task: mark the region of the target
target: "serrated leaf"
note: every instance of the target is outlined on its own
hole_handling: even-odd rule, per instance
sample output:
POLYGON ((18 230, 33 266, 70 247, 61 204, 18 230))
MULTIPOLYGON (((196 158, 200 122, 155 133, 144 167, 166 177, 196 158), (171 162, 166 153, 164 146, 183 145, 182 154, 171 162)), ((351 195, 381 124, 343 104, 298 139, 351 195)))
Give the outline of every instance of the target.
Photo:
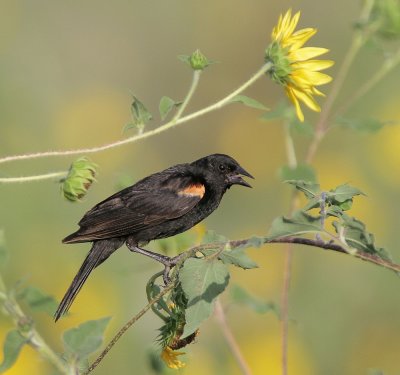
POLYGON ((275 304, 276 303, 264 301, 254 296, 244 289, 238 285, 233 285, 230 291, 230 296, 232 300, 236 303, 245 305, 250 308, 255 312, 261 314, 268 313, 266 312, 272 311, 278 314, 278 310, 275 304))
POLYGON ((379 120, 371 118, 361 119, 351 119, 340 117, 336 120, 339 125, 346 128, 366 133, 374 133, 378 131, 383 128, 387 124, 379 120))
POLYGON ((218 257, 224 264, 231 264, 244 269, 249 269, 258 268, 258 265, 245 253, 245 249, 243 248, 236 248, 232 250, 225 250, 220 253, 218 257))
POLYGON ((221 262, 216 259, 198 259, 190 258, 184 264, 179 274, 179 278, 184 292, 188 300, 187 308, 185 312, 186 323, 182 337, 186 337, 196 331, 202 322, 210 316, 213 310, 213 303, 217 296, 224 291, 229 281, 229 273, 227 267, 221 262))
POLYGON ((279 170, 279 176, 282 181, 302 181, 316 183, 317 179, 315 171, 310 165, 306 164, 298 164, 294 169, 288 165, 282 166, 279 170))
POLYGON ((22 348, 24 344, 26 344, 28 340, 24 337, 16 330, 12 330, 6 336, 3 348, 3 361, 0 366, 0 373, 3 373, 10 369, 16 361, 22 348))
POLYGON ((249 107, 257 109, 266 111, 269 110, 268 108, 258 101, 254 99, 244 95, 237 95, 231 99, 230 102, 239 102, 249 107))
POLYGON ((271 239, 295 235, 301 235, 311 233, 316 233, 321 232, 320 216, 314 216, 310 215, 303 211, 296 211, 291 218, 283 217, 279 217, 275 219, 272 223, 269 233, 268 238, 271 239))
POLYGON ((97 350, 102 345, 104 332, 111 318, 107 317, 102 319, 89 321, 82 324, 75 328, 70 329, 65 332, 63 336, 64 347, 66 351, 73 354, 79 358, 86 358, 90 354, 97 350))
POLYGON ((53 316, 58 307, 58 303, 53 296, 51 296, 45 293, 38 288, 31 286, 27 286, 23 291, 18 294, 18 297, 26 301, 31 309, 35 311, 45 312, 51 316, 53 316))
POLYGON ((309 199, 315 198, 318 195, 320 191, 320 186, 318 183, 303 181, 305 180, 289 180, 283 182, 288 183, 292 185, 298 190, 304 193, 305 197, 309 199))
POLYGON ((174 107, 176 107, 182 104, 182 102, 177 102, 167 96, 163 96, 160 101, 159 105, 159 109, 160 115, 162 120, 164 120, 172 109, 174 107))
POLYGON ((8 260, 8 252, 6 248, 4 230, 0 229, 0 267, 4 267, 6 264, 8 260))

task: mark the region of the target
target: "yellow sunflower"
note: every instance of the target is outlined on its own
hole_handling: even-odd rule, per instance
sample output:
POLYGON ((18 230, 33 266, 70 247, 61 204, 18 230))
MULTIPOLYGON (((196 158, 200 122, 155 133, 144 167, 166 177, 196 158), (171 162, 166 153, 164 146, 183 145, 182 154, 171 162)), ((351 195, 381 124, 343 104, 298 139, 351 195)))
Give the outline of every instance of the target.
POLYGON ((186 366, 186 364, 178 359, 178 356, 185 354, 186 353, 182 352, 175 351, 168 346, 162 349, 161 356, 162 359, 169 368, 174 369, 178 369, 182 368, 186 366))
POLYGON ((274 28, 272 32, 272 42, 266 50, 265 61, 273 63, 273 67, 269 72, 272 79, 276 82, 283 85, 289 98, 293 103, 295 107, 297 116, 302 123, 305 119, 299 102, 302 102, 313 111, 320 112, 320 107, 313 97, 313 95, 324 96, 315 86, 326 84, 332 80, 330 76, 319 71, 331 67, 334 62, 329 60, 315 60, 314 58, 330 51, 324 48, 310 47, 301 47, 318 31, 314 28, 305 28, 294 32, 299 20, 300 12, 298 12, 292 17, 290 8, 283 17, 281 14, 278 23, 274 28))

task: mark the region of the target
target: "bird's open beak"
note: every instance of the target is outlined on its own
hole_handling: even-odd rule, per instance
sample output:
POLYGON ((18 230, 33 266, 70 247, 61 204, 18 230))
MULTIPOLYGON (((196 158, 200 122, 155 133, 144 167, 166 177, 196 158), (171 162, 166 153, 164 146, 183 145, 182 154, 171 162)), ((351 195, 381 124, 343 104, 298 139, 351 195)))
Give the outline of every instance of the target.
POLYGON ((230 175, 228 175, 228 181, 230 185, 235 185, 235 184, 244 186, 249 187, 251 188, 252 186, 243 179, 242 176, 245 176, 254 179, 254 177, 249 173, 241 167, 238 167, 234 173, 230 175))

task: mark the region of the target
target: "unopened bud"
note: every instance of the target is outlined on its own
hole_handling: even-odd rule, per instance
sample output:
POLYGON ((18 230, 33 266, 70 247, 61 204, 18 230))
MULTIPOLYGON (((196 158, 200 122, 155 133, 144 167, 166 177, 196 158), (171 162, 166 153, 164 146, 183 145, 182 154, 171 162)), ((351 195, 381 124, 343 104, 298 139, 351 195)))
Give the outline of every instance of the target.
POLYGON ((82 199, 86 194, 88 190, 94 181, 96 181, 95 177, 96 173, 97 165, 84 157, 78 159, 72 163, 66 178, 61 180, 61 190, 64 197, 70 201, 74 202, 82 199))

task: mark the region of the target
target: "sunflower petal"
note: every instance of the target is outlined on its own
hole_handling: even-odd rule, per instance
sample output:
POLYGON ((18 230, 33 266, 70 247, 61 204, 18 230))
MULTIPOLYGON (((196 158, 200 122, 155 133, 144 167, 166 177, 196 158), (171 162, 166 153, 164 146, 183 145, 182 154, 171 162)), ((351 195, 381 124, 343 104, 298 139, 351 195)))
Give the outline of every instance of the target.
POLYGON ((323 54, 327 53, 329 50, 325 48, 313 47, 306 47, 302 48, 296 49, 291 49, 288 55, 289 59, 292 61, 303 61, 307 60, 312 59, 323 54))
POLYGON ((296 114, 298 118, 301 122, 304 122, 304 116, 300 106, 299 102, 293 92, 292 88, 289 86, 287 86, 286 89, 286 93, 294 105, 295 106, 296 114))
POLYGON ((320 112, 321 110, 320 106, 318 104, 309 93, 305 92, 307 91, 297 90, 296 88, 292 88, 293 94, 298 100, 304 103, 307 107, 316 112, 320 112))
MULTIPOLYGON (((311 71, 306 69, 296 69, 292 71, 291 76, 292 80, 299 80, 299 82, 307 82, 309 87, 310 86, 317 86, 325 84, 330 82, 333 78, 328 75, 320 72, 311 71)), ((306 87, 308 85, 302 84, 306 87)))
POLYGON ((306 69, 312 71, 318 71, 326 69, 334 65, 334 61, 328 60, 305 60, 307 61, 302 61, 296 62, 291 65, 294 69, 306 69))

